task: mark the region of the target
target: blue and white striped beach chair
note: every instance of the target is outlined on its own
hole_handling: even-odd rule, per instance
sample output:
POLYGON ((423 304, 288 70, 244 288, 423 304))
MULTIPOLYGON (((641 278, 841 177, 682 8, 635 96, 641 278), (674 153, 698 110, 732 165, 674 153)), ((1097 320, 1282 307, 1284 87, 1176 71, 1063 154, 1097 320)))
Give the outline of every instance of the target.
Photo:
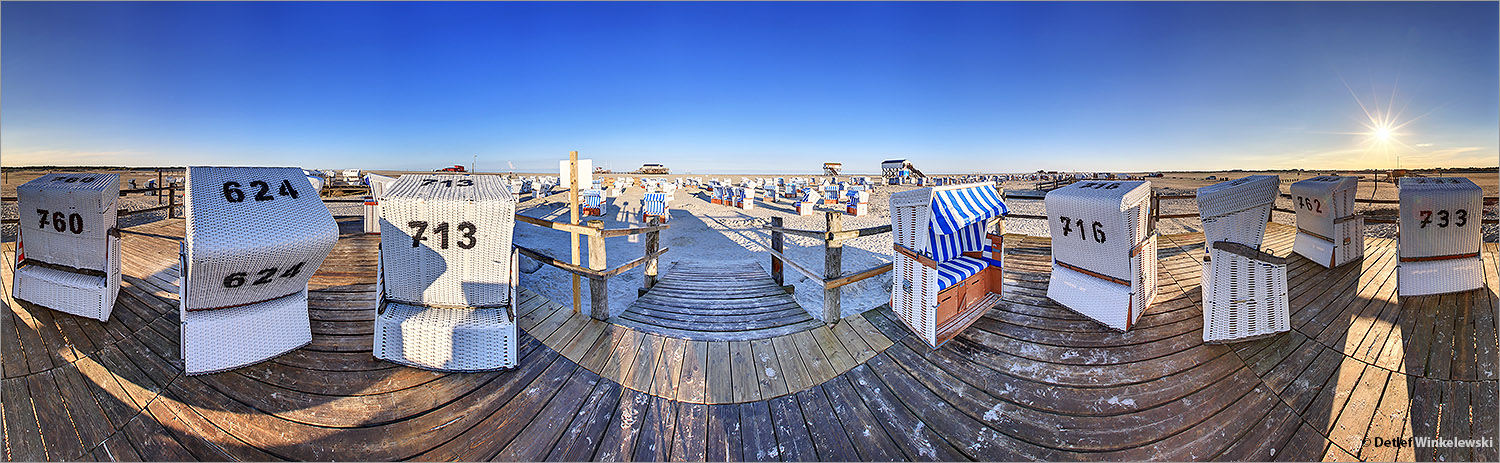
POLYGON ((944 187, 925 188, 892 194, 890 201, 895 242, 892 307, 902 321, 925 342, 935 347, 954 337, 999 301, 1002 281, 1000 255, 1003 243, 1001 234, 986 232, 989 222, 1006 214, 1008 210, 997 190, 987 185, 956 185, 944 187))
POLYGON ((581 208, 580 215, 585 216, 598 216, 603 215, 602 210, 603 209, 604 195, 603 191, 599 189, 589 189, 580 193, 581 208))
POLYGON ((815 205, 822 200, 821 194, 816 190, 810 187, 803 189, 801 198, 796 202, 793 205, 799 215, 812 215, 815 205))
POLYGON ((667 200, 666 193, 656 192, 652 193, 646 193, 643 200, 642 215, 642 221, 644 222, 651 217, 658 217, 664 223, 668 221, 670 217, 667 206, 667 200))

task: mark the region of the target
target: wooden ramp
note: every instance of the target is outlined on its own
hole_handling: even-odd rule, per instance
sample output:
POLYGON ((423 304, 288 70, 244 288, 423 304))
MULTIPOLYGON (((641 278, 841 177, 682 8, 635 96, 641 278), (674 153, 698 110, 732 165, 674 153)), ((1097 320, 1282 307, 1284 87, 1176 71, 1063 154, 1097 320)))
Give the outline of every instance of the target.
POLYGON ((771 338, 815 328, 823 324, 813 318, 758 265, 716 265, 699 262, 680 262, 674 264, 653 288, 611 322, 641 331, 667 336, 706 341, 739 341, 771 338))

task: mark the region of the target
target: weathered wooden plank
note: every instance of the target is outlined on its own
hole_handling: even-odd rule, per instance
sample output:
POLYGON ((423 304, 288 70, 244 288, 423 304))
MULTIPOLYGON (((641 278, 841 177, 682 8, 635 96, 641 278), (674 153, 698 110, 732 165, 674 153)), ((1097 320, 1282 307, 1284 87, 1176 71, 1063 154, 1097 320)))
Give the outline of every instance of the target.
POLYGON ((676 413, 677 420, 672 441, 672 448, 670 454, 670 461, 706 461, 707 455, 709 420, 709 404, 678 402, 676 413))
POLYGON ((633 461, 667 461, 673 445, 673 440, 676 429, 676 403, 667 398, 659 397, 651 397, 649 406, 644 417, 644 423, 639 434, 639 439, 634 452, 633 461))
POLYGON ((127 436, 135 449, 144 460, 151 461, 188 461, 194 459, 192 455, 167 433, 167 431, 148 414, 144 413, 137 416, 124 426, 121 432, 127 436))
POLYGON ((708 343, 703 341, 684 341, 681 362, 676 399, 683 402, 692 403, 708 403, 708 343))
POLYGON ((42 461, 48 459, 36 413, 28 386, 28 379, 24 377, 0 380, 0 398, 3 398, 5 421, 5 439, 12 461, 42 461))
POLYGON ((781 366, 773 342, 767 338, 750 342, 754 365, 754 372, 759 389, 761 399, 767 399, 783 396, 789 392, 785 379, 785 372, 781 370, 781 366))
POLYGON ((858 460, 869 461, 894 461, 906 459, 902 451, 886 432, 883 426, 862 400, 846 378, 839 377, 817 386, 827 394, 830 406, 840 420, 846 436, 851 440, 854 449, 858 454, 858 460))
POLYGON ((927 460, 954 461, 967 458, 938 435, 924 422, 906 408, 867 366, 862 365, 849 371, 847 375, 854 389, 861 397, 892 439, 898 442, 898 446, 909 460, 927 460))
POLYGON ((801 355, 792 339, 788 336, 781 336, 770 340, 775 350, 778 366, 777 370, 784 380, 788 391, 793 392, 803 391, 815 385, 808 376, 806 369, 802 364, 801 355))
MULTIPOLYGON (((581 368, 576 368, 570 378, 558 388, 556 392, 541 410, 528 417, 524 417, 521 421, 526 423, 509 443, 493 459, 511 461, 541 461, 553 450, 554 444, 567 429, 570 419, 583 413, 582 406, 587 402, 596 386, 602 379, 598 375, 581 368)), ((503 408, 499 413, 506 413, 503 408)))
POLYGON ((72 363, 53 370, 55 382, 57 382, 62 401, 67 409, 84 449, 90 449, 106 441, 115 429, 91 391, 91 386, 72 363))
POLYGON ((708 342, 706 346, 707 352, 705 367, 706 395, 708 402, 714 404, 723 404, 736 402, 733 386, 733 376, 731 346, 729 342, 708 342))
POLYGON ((755 371, 755 359, 750 343, 744 341, 730 342, 730 361, 734 402, 745 402, 761 400, 758 376, 755 371))
POLYGON ((682 369, 684 361, 685 340, 678 338, 663 338, 662 349, 655 366, 651 391, 653 395, 675 400, 678 393, 679 382, 682 376, 682 369))
POLYGON ((807 332, 800 332, 789 336, 797 348, 804 367, 808 373, 810 381, 814 384, 819 384, 835 377, 843 371, 835 368, 811 334, 807 332))
POLYGON ((740 427, 740 437, 742 445, 741 455, 745 461, 780 461, 781 453, 776 440, 776 433, 767 401, 746 402, 739 405, 740 427))
POLYGON ((707 432, 706 453, 706 461, 726 462, 731 461, 743 461, 742 452, 741 426, 739 413, 740 405, 718 404, 720 405, 709 405, 709 414, 707 432))
POLYGON ((593 457, 594 461, 623 461, 631 457, 634 453, 641 430, 645 424, 645 416, 651 401, 651 396, 629 389, 624 389, 615 414, 600 441, 597 451, 593 457))
POLYGON ((838 414, 828 400, 821 387, 816 386, 811 389, 804 390, 795 394, 802 416, 806 422, 818 459, 825 461, 854 461, 860 459, 860 455, 856 452, 848 434, 840 423, 838 414))
POLYGON ((596 387, 584 401, 553 449, 546 458, 549 461, 587 461, 593 456, 598 445, 617 409, 622 389, 617 382, 600 379, 596 387))
POLYGON ((778 450, 782 459, 789 461, 813 461, 818 459, 818 455, 801 408, 795 396, 783 396, 769 400, 769 406, 778 444, 778 450))
POLYGON ((657 370, 658 361, 661 357, 666 338, 648 334, 642 336, 642 342, 637 350, 634 362, 634 366, 631 370, 631 375, 626 377, 622 384, 629 388, 649 393, 652 389, 652 382, 657 370))

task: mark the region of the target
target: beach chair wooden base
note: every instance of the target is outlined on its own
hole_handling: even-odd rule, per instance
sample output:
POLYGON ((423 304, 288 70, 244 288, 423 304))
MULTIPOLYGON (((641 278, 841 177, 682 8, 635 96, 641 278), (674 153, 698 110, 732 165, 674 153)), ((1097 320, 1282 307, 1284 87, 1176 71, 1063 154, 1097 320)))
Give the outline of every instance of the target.
POLYGON ((651 217, 658 217, 661 223, 668 223, 670 215, 659 215, 644 213, 642 213, 641 219, 643 223, 648 222, 651 217))
POLYGON ((585 216, 602 216, 602 208, 580 207, 580 215, 585 216))
POLYGON ((846 206, 846 213, 853 216, 865 216, 868 212, 868 203, 860 203, 856 204, 851 204, 846 206))
POLYGON ((712 200, 711 198, 711 203, 717 205, 723 205, 724 203, 722 199, 717 198, 713 198, 712 200))

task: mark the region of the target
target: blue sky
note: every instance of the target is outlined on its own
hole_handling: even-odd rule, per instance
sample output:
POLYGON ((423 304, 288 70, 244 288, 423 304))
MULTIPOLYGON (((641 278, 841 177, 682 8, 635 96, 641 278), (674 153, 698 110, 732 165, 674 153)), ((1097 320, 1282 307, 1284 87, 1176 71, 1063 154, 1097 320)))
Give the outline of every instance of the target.
POLYGON ((659 161, 679 172, 815 172, 824 161, 842 162, 853 171, 876 172, 881 159, 906 157, 928 172, 1305 168, 1376 168, 1405 167, 1497 165, 1500 115, 1497 3, 550 3, 4 3, 0 7, 0 158, 5 165, 300 165, 307 168, 430 169, 477 160, 480 171, 549 171, 570 149, 620 171, 659 161), (1401 112, 1393 143, 1372 139, 1361 105, 1401 112))

